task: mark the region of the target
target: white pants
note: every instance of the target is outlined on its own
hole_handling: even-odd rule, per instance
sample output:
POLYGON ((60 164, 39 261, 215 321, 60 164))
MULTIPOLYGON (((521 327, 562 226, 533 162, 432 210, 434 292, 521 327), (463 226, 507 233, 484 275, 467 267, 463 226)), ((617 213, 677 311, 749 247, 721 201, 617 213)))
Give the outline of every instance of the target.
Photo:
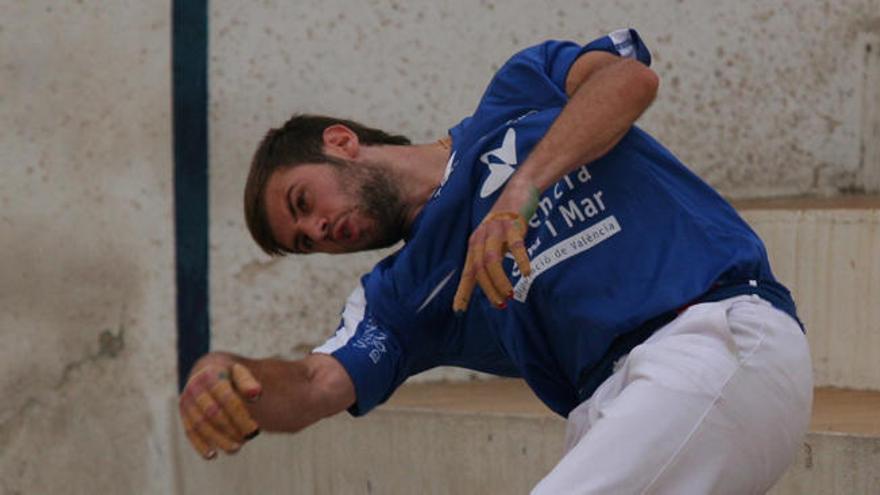
POLYGON ((761 494, 769 490, 790 464, 799 449, 810 420, 812 399, 812 377, 809 350, 805 337, 793 319, 753 294, 717 302, 694 305, 616 363, 615 371, 589 399, 571 411, 567 421, 566 452, 557 466, 533 489, 533 495, 594 494, 761 494))

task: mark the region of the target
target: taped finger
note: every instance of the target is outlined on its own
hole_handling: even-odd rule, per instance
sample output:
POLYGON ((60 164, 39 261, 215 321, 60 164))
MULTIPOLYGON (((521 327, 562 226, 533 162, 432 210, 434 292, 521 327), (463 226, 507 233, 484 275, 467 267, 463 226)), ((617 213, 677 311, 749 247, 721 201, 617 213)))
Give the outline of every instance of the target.
POLYGON ((504 247, 501 238, 497 236, 491 236, 488 240, 486 246, 485 258, 486 266, 489 276, 493 285, 496 290, 502 297, 506 298, 511 295, 513 288, 502 266, 502 261, 504 253, 503 249, 504 247))
POLYGON ((205 389, 211 380, 210 377, 212 374, 210 368, 205 368, 190 377, 185 386, 185 391, 189 390, 194 391, 205 389))
POLYGON ((474 267, 476 271, 476 276, 477 282, 480 286, 490 302, 497 306, 503 306, 505 300, 494 286, 484 266, 483 260, 482 245, 478 245, 478 250, 474 252, 474 267))
POLYGON ((234 363, 231 369, 232 378, 235 388, 251 401, 258 399, 262 391, 261 385, 254 377, 248 368, 238 363, 234 363))
POLYGON ((524 245, 524 232, 516 228, 509 228, 507 231, 507 242, 508 248, 514 257, 516 263, 520 271, 523 276, 529 276, 531 271, 530 261, 524 245))
POLYGON ((241 442, 243 438, 241 432, 235 427, 226 413, 208 392, 204 391, 195 397, 195 403, 201 414, 206 419, 229 440, 235 442, 241 442))
POLYGON ((193 447, 201 456, 207 460, 213 459, 217 456, 217 452, 209 445, 201 437, 192 427, 187 420, 184 420, 184 424, 186 436, 193 447))
POLYGON ((475 279, 472 265, 470 252, 467 256, 461 278, 453 300, 453 310, 457 313, 462 313, 467 309, 475 284, 475 279))
POLYGON ((230 454, 236 452, 240 449, 240 444, 231 440, 217 430, 211 424, 201 413, 197 407, 192 407, 187 410, 187 415, 191 429, 195 432, 210 446, 216 446, 230 454))
POLYGON ((259 426, 251 417, 242 400, 232 388, 229 381, 218 381, 211 389, 211 393, 220 404, 223 409, 231 419, 234 424, 246 439, 254 438, 259 432, 259 426))

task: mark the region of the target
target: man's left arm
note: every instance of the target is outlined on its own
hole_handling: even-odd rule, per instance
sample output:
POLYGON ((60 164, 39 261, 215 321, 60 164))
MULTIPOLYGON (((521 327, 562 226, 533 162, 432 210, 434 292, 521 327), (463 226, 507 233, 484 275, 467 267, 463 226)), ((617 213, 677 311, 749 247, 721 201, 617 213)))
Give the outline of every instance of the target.
POLYGON ((566 78, 565 89, 570 99, 544 137, 510 179, 496 202, 483 221, 471 235, 465 269, 454 302, 454 309, 461 312, 466 308, 475 283, 479 283, 490 302, 501 307, 512 294, 513 288, 500 264, 506 251, 512 252, 523 275, 531 272, 523 243, 528 220, 534 212, 541 193, 568 173, 601 157, 613 148, 654 100, 659 84, 659 78, 650 68, 636 60, 600 51, 593 51, 580 56, 572 65, 566 78))
POLYGON ((541 192, 578 167, 601 157, 613 148, 654 100, 659 86, 659 79, 655 72, 637 60, 615 56, 606 52, 594 51, 582 55, 572 66, 566 79, 566 92, 570 99, 544 137, 535 147, 530 155, 511 178, 492 211, 520 211, 513 208, 523 205, 522 196, 528 196, 533 189, 541 192))

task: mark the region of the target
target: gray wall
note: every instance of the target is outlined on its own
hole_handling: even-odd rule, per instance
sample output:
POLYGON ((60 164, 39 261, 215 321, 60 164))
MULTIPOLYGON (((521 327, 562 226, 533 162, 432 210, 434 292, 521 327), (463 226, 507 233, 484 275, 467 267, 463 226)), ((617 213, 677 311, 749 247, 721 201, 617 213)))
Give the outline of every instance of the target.
POLYGON ((0 2, 0 250, 0 434, 0 493, 170 493, 169 399, 176 391, 171 159, 169 2, 69 2, 4 0, 0 2))
MULTIPOLYGON (((661 94, 643 123, 713 184, 732 197, 880 191, 880 89, 880 4, 879 0, 726 2, 597 2, 364 1, 239 2, 211 1, 211 258, 212 321, 216 346, 250 354, 301 355, 332 332, 342 300, 379 254, 364 254, 342 260, 318 256, 270 261, 250 241, 242 220, 241 191, 250 155, 263 133, 297 111, 340 114, 409 134, 417 141, 437 138, 472 109, 493 71, 515 50, 549 37, 587 41, 621 25, 637 27, 655 54, 655 67, 663 81, 661 94)), ((168 493, 174 490, 170 436, 175 373, 170 96, 170 2, 0 0, 0 392, 0 493, 168 493)))

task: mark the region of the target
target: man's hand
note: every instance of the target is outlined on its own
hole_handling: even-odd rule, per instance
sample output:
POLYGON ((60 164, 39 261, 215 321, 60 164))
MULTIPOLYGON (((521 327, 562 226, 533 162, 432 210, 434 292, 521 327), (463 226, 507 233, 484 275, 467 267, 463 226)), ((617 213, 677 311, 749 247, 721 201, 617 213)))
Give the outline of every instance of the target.
POLYGON ((532 270, 524 244, 524 239, 527 229, 527 220, 534 214, 538 199, 538 190, 531 184, 519 185, 512 179, 491 210, 470 237, 468 250, 462 277, 453 300, 453 310, 457 313, 463 312, 467 309, 475 284, 479 284, 486 296, 498 309, 506 308, 506 302, 513 294, 513 287, 502 267, 502 261, 507 251, 512 254, 523 276, 528 276, 532 270))
POLYGON ((241 397, 251 401, 257 400, 263 389, 247 368, 229 356, 221 353, 212 353, 199 360, 194 367, 186 386, 180 397, 179 410, 187 436, 194 448, 206 459, 216 458, 218 447, 230 454, 238 451, 243 443, 260 433, 259 426, 251 417, 241 397))

